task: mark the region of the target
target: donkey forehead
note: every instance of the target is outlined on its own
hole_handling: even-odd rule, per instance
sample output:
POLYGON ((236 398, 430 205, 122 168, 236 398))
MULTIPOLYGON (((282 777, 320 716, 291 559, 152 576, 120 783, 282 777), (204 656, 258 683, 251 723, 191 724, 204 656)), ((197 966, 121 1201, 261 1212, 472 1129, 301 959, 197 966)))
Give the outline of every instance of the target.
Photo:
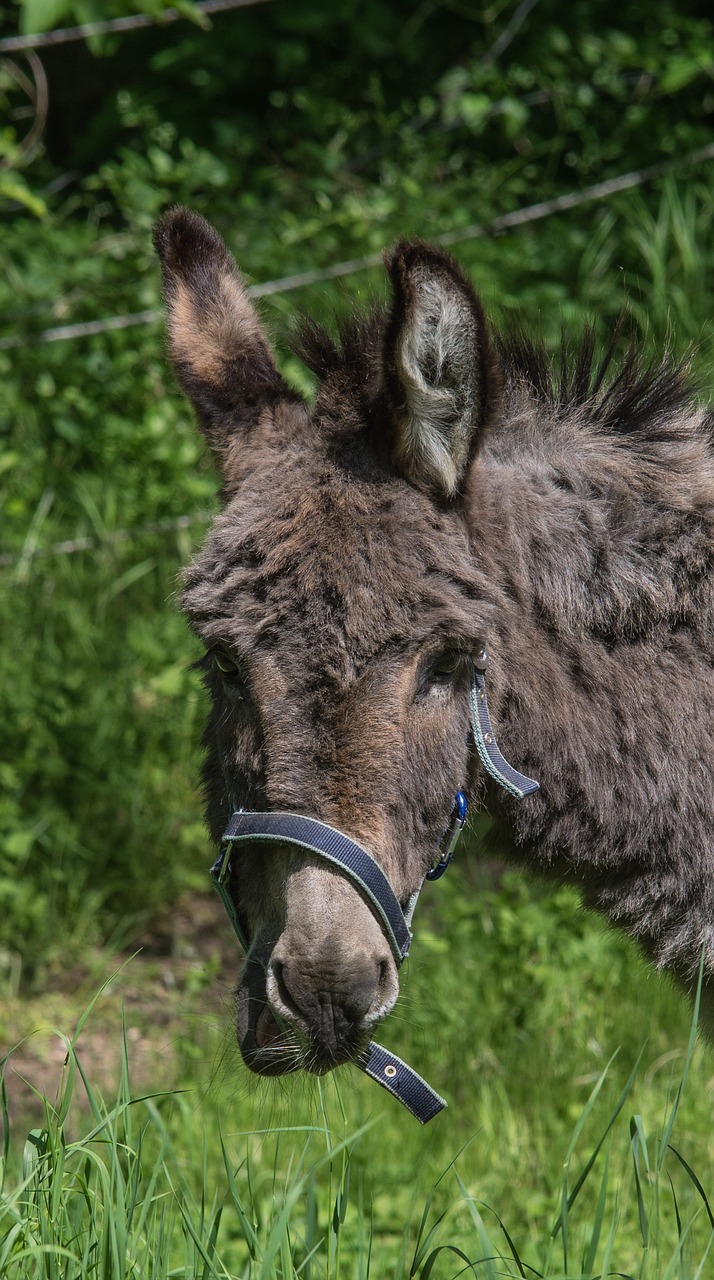
POLYGON ((296 638, 303 636, 316 660, 322 661, 326 650, 336 649, 359 667, 388 645, 416 645, 433 633, 465 641, 482 631, 487 610, 486 585, 474 564, 465 525, 456 511, 441 508, 398 478, 360 484, 340 467, 325 463, 293 476, 290 467, 246 478, 212 528, 203 550, 187 573, 182 605, 205 642, 221 639, 236 643, 246 654, 263 648, 294 651, 296 638))

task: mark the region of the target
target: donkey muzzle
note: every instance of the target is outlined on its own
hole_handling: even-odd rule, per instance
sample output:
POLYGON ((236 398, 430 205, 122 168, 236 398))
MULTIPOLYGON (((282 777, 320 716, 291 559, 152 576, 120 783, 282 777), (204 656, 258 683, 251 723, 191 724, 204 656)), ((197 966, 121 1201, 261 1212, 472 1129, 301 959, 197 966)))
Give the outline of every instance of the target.
POLYGON ((366 850, 341 832, 317 820, 294 814, 236 811, 229 821, 223 849, 212 869, 213 880, 248 958, 238 1002, 239 1040, 246 1065, 263 1074, 280 1074, 303 1067, 318 1074, 351 1060, 398 1099, 424 1124, 447 1104, 409 1065, 373 1042, 367 1043, 369 1031, 393 1006, 397 993, 396 972, 408 951, 412 936, 409 923, 417 894, 404 912, 381 868, 366 850), (358 889, 380 927, 383 945, 355 950, 353 946, 336 966, 333 950, 345 944, 335 943, 334 932, 317 940, 308 928, 296 962, 294 936, 289 954, 278 942, 265 968, 264 994, 254 984, 256 956, 237 909, 241 891, 234 868, 234 846, 257 841, 296 846, 318 857, 358 889), (345 983, 320 981, 325 971, 345 973, 345 983))
MULTIPOLYGON (((374 971, 368 981, 360 976, 348 1001, 335 998, 334 985, 327 1001, 318 982, 306 995, 303 978, 286 969, 286 960, 277 955, 266 983, 266 996, 259 1014, 253 1016, 255 1050, 266 1050, 280 1041, 280 1023, 292 1019, 293 1034, 307 1031, 320 1049, 312 1069, 328 1069, 344 1060, 343 1053, 403 1103, 421 1123, 426 1123, 447 1104, 409 1065, 372 1041, 361 1051, 351 1052, 354 1034, 361 1021, 366 1031, 383 1015, 376 1005, 374 971), (272 1003, 267 1000, 270 982, 272 1003)), ((327 824, 299 815, 280 813, 251 813, 240 810, 233 814, 224 837, 224 848, 210 871, 236 932, 247 951, 249 947, 236 907, 237 895, 230 852, 239 841, 265 840, 294 845, 328 862, 356 886, 378 920, 398 970, 408 951, 412 936, 410 924, 421 886, 403 910, 381 868, 363 847, 327 824)), ((485 648, 474 658, 470 694, 471 731, 480 760, 487 773, 514 798, 521 799, 539 790, 539 783, 512 767, 500 753, 487 704, 485 672, 489 662, 485 648)), ((450 821, 439 843, 438 858, 424 879, 438 879, 447 867, 466 820, 466 797, 460 790, 456 795, 450 821)), ((300 1054, 296 1043, 290 1069, 312 1064, 300 1054)))

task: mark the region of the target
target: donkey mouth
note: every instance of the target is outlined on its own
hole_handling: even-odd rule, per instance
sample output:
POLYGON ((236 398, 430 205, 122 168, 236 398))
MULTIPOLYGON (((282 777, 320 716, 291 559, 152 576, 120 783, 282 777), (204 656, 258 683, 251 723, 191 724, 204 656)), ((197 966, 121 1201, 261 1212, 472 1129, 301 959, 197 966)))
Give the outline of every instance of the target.
POLYGON ((363 1035, 351 1037, 349 1044, 338 1045, 323 1042, 287 1025, 266 1001, 250 1020, 250 1025, 243 1035, 239 1035, 239 1047, 245 1063, 252 1072, 264 1076, 278 1076, 302 1070, 310 1074, 321 1076, 341 1065, 354 1061, 365 1047, 366 1040, 363 1035))
POLYGON ((365 1035, 355 1034, 339 1044, 321 1039, 289 1024, 274 1011, 267 999, 249 997, 247 1027, 240 1015, 240 996, 239 992, 238 1040, 240 1051, 246 1065, 251 1071, 262 1076, 279 1076, 302 1070, 314 1075, 323 1075, 339 1066, 355 1060, 366 1045, 365 1035))
POLYGON ((267 1001, 256 1009, 257 1001, 253 997, 247 1028, 241 1028, 239 1017, 238 1041, 241 1054, 247 1067, 256 1074, 267 1076, 285 1075, 301 1068, 302 1051, 298 1039, 292 1031, 279 1024, 267 1001))
POLYGON ((255 1041, 259 1049, 269 1049, 280 1042, 282 1033, 271 1007, 267 1003, 257 1017, 254 1035, 255 1041))
POLYGON ((237 990, 236 1025, 238 1045, 245 1064, 251 1071, 262 1076, 278 1076, 300 1071, 315 1075, 324 1075, 339 1066, 354 1062, 366 1049, 373 1020, 366 1021, 360 1008, 354 1010, 326 992, 316 993, 311 1001, 304 998, 304 1008, 298 1008, 282 975, 282 965, 269 960, 270 950, 257 944, 249 951, 237 990))
POLYGON ((296 1036, 277 1019, 267 998, 265 969, 261 959, 249 953, 236 994, 236 1028, 238 1045, 245 1064, 251 1071, 264 1076, 284 1075, 300 1068, 300 1049, 296 1036))

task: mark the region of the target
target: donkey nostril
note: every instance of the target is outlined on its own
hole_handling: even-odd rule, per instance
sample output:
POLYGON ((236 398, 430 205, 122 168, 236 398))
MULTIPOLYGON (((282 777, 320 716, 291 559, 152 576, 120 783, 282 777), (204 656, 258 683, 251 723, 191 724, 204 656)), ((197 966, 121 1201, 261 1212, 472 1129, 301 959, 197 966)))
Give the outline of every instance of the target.
MULTIPOLYGON (((298 1001, 293 994, 286 979, 286 969, 282 962, 274 960, 270 963, 269 974, 273 978, 278 999, 283 1011, 296 1018, 303 1018, 303 1012, 298 1001)), ((294 985, 299 986, 294 977, 294 985)))
POLYGON ((354 955, 341 957, 338 965, 333 956, 318 966, 312 957, 309 965, 273 957, 269 965, 267 989, 268 999, 276 1011, 311 1032, 329 1024, 338 1038, 363 1030, 383 1015, 393 1005, 397 991, 397 980, 393 965, 382 955, 354 955))
POLYGON ((391 959, 383 959, 379 966, 379 979, 373 1009, 376 1017, 383 1017, 395 1004, 399 991, 397 972, 391 959))

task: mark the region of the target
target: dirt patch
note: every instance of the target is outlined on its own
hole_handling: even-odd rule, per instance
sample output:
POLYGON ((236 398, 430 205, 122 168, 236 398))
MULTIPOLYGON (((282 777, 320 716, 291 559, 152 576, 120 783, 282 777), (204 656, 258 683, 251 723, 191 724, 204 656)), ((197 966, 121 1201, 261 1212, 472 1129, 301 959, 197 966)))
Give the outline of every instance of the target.
MULTIPOLYGON (((76 1040, 77 1055, 93 1089, 107 1101, 116 1094, 121 1072, 123 1041, 126 1037, 132 1092, 176 1088, 191 1066, 210 1077, 217 1045, 232 1053, 233 990, 240 967, 240 954, 217 896, 192 894, 186 895, 145 934, 133 940, 122 952, 93 952, 82 962, 48 977, 43 993, 31 998, 16 996, 4 1001, 0 1013, 0 1036, 3 1054, 10 1053, 5 1075, 12 1124, 42 1123, 45 1096, 52 1102, 60 1090, 68 1042, 92 1000, 96 1000, 76 1040)), ((74 1092, 79 1106, 88 1105, 81 1084, 74 1092)))

